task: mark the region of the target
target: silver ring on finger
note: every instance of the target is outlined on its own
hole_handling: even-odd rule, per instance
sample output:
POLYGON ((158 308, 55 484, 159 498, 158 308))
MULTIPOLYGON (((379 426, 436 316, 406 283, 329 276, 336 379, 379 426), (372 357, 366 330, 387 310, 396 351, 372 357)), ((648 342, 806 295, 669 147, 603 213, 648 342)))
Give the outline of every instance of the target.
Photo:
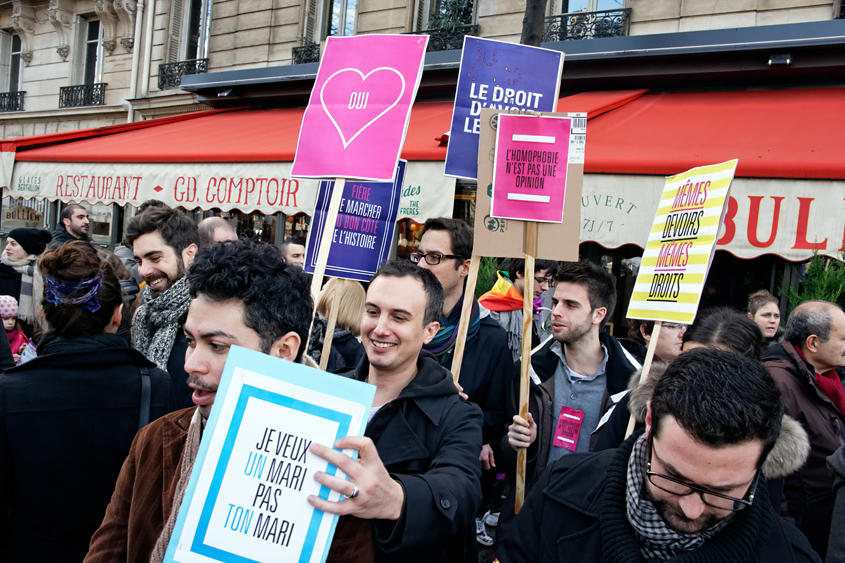
POLYGON ((353 484, 353 490, 350 495, 345 495, 343 496, 347 499, 352 499, 356 498, 359 494, 359 490, 357 486, 353 484))

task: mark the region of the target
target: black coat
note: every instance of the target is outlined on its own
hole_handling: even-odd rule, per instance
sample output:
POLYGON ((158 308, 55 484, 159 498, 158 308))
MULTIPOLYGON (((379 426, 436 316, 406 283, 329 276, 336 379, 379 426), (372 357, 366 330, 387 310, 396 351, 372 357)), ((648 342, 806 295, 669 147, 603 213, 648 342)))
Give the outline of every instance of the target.
MULTIPOLYGON (((484 417, 483 444, 490 444, 501 434, 505 427, 505 415, 509 381, 513 378, 513 364, 511 354, 508 348, 506 331, 494 320, 490 316, 480 319, 480 329, 473 338, 469 339, 466 343, 459 381, 470 402, 477 404, 481 408, 484 417)), ((447 369, 451 369, 454 349, 451 349, 442 360, 443 366, 447 369)))
MULTIPOLYGON (((478 407, 461 399, 448 371, 441 366, 433 355, 422 351, 417 363, 418 373, 397 398, 383 406, 368 424, 365 435, 372 439, 387 470, 402 486, 405 494, 405 501, 399 521, 373 521, 377 563, 469 562, 473 556, 477 559, 474 518, 481 501, 479 454, 481 450, 482 414, 478 407)), ((369 364, 366 358, 348 376, 361 381, 368 377, 369 364)))
POLYGON ((22 274, 6 264, 0 263, 0 295, 8 295, 14 297, 16 300, 20 301, 21 282, 22 274))
POLYGON ((141 391, 140 367, 149 367, 151 378, 151 421, 176 408, 170 377, 115 335, 58 339, 51 332, 38 344, 39 357, 23 365, 0 374, 0 560, 5 563, 46 561, 79 563, 85 557, 91 537, 102 521, 122 465, 138 428, 141 391))
MULTIPOLYGON (((633 441, 643 433, 639 432, 617 449, 587 454, 572 454, 557 460, 537 483, 519 514, 501 534, 497 553, 500 563, 552 563, 565 561, 575 563, 636 563, 643 560, 635 534, 625 515, 625 475, 633 441)), ((670 559, 679 563, 698 561, 733 563, 755 562, 764 563, 821 563, 821 559, 812 550, 806 538, 796 529, 777 516, 767 499, 768 487, 761 482, 753 506, 737 513, 734 521, 699 549, 670 559)))
POLYGON ((192 398, 193 390, 187 384, 188 375, 184 368, 188 343, 187 339, 182 328, 186 318, 182 318, 176 333, 176 337, 167 364, 167 370, 171 377, 173 387, 176 398, 178 409, 187 408, 194 406, 192 398))
POLYGON ((63 224, 59 224, 52 233, 52 240, 47 246, 48 249, 55 249, 67 242, 79 240, 90 242, 90 239, 86 236, 80 239, 77 238, 72 235, 64 228, 63 224))

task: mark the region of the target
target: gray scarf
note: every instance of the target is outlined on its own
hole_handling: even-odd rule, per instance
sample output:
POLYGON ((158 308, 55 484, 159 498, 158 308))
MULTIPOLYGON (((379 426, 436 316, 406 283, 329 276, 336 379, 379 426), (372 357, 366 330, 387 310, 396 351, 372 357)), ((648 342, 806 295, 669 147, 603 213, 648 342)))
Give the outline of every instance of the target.
POLYGON ((626 486, 626 495, 627 517, 639 541, 641 554, 646 560, 655 558, 667 560, 681 553, 698 549, 707 540, 714 536, 731 521, 731 517, 726 518, 716 525, 701 532, 690 534, 685 534, 674 531, 665 524, 644 489, 647 443, 647 435, 643 434, 634 445, 628 464, 626 486))
POLYGON ((142 292, 144 303, 138 309, 133 317, 132 335, 133 347, 141 352, 161 369, 166 370, 169 357, 176 338, 180 319, 186 315, 191 301, 187 280, 184 276, 153 300, 149 286, 145 286, 142 292))

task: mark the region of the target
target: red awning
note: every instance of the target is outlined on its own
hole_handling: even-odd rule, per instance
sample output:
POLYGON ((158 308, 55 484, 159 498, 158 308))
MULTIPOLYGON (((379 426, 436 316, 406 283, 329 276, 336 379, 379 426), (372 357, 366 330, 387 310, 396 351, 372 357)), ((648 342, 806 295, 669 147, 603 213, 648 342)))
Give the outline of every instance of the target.
MULTIPOLYGON (((112 126, 125 129, 100 128, 99 136, 90 135, 74 142, 43 146, 52 137, 57 141, 68 140, 64 136, 49 136, 39 141, 40 148, 29 149, 19 145, 16 160, 48 162, 280 162, 293 161, 304 108, 289 109, 255 109, 221 112, 215 111, 203 112, 201 118, 169 119, 140 122, 145 127, 112 126)), ((444 160, 446 151, 435 138, 448 131, 451 119, 452 103, 419 103, 414 105, 402 157, 409 160, 444 160)))

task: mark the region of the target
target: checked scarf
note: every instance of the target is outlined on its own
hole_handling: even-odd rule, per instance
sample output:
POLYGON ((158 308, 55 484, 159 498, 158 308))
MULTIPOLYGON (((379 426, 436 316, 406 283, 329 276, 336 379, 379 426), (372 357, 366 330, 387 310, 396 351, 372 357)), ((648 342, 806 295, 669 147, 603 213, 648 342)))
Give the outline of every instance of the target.
MULTIPOLYGON (((453 308, 447 317, 441 313, 440 324, 440 329, 431 342, 423 346, 423 349, 435 355, 441 365, 446 366, 451 362, 451 352, 454 348, 458 333, 458 327, 465 293, 453 308)), ((467 343, 478 333, 480 326, 480 309, 478 301, 473 298, 473 305, 467 337, 467 343)))
POLYGON ((725 518, 716 525, 695 534, 683 534, 670 529, 663 521, 644 489, 647 443, 647 438, 644 433, 634 445, 632 453, 629 459, 626 486, 627 517, 639 540, 641 553, 645 559, 657 558, 665 561, 681 553, 696 550, 706 541, 714 536, 731 521, 731 517, 725 518))
POLYGON ((142 292, 144 303, 138 309, 133 317, 132 335, 133 347, 141 352, 161 369, 166 370, 169 357, 176 338, 180 320, 187 312, 191 301, 187 280, 184 276, 153 300, 149 286, 145 286, 142 292))

